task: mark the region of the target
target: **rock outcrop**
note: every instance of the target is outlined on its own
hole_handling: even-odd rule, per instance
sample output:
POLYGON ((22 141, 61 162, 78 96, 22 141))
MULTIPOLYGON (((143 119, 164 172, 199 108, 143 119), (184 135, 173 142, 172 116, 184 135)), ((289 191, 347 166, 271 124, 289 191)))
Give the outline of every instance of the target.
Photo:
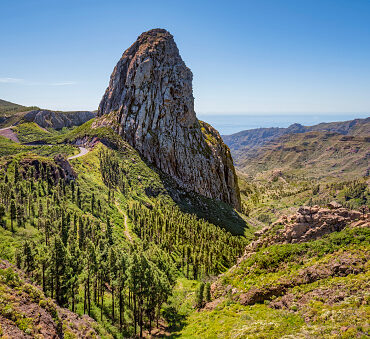
POLYGON ((135 43, 125 51, 112 73, 109 85, 99 106, 97 120, 92 126, 110 126, 135 148, 151 163, 174 178, 181 187, 188 191, 193 191, 210 198, 219 199, 240 210, 240 198, 235 171, 229 149, 223 142, 218 132, 208 125, 197 120, 194 110, 194 100, 192 90, 192 73, 182 59, 172 35, 164 29, 154 29, 140 35, 135 43))
POLYGON ((266 227, 254 233, 258 238, 247 246, 244 257, 254 252, 259 248, 277 243, 293 243, 304 242, 314 240, 332 232, 338 232, 347 227, 370 227, 370 214, 365 210, 362 212, 345 208, 335 202, 330 202, 327 208, 316 206, 303 206, 298 209, 297 213, 290 216, 283 216, 270 226, 266 227))
POLYGON ((54 157, 54 162, 50 161, 45 161, 39 158, 31 156, 21 159, 19 163, 20 167, 20 172, 24 179, 26 176, 30 170, 35 179, 45 178, 45 174, 43 177, 43 173, 49 173, 49 178, 55 183, 62 179, 68 182, 77 178, 77 175, 66 158, 59 154, 54 157))
POLYGON ((21 122, 33 122, 44 128, 53 128, 58 130, 67 127, 67 128, 81 125, 96 116, 95 112, 85 111, 59 112, 52 111, 48 110, 33 110, 24 115, 21 122))

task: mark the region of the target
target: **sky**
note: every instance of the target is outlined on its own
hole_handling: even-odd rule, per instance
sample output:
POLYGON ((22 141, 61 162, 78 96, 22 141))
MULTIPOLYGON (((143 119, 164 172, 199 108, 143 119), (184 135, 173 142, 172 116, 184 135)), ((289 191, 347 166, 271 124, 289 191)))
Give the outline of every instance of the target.
POLYGON ((0 0, 0 98, 20 104, 59 110, 96 110, 108 83, 110 75, 125 49, 129 47, 143 31, 158 27, 167 29, 173 34, 183 59, 194 75, 193 86, 196 112, 202 114, 231 114, 285 113, 290 114, 353 112, 365 113, 370 111, 370 0, 296 0, 212 1, 202 0, 170 1, 56 0, 0 0))

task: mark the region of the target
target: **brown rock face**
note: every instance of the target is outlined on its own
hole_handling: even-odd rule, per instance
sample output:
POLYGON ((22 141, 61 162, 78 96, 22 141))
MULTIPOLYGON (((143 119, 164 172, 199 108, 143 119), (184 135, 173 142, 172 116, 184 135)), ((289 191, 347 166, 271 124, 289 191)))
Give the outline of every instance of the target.
POLYGON ((111 76, 109 85, 99 106, 98 119, 95 125, 109 125, 113 128, 148 160, 164 172, 172 176, 182 188, 188 191, 193 191, 210 198, 219 199, 240 210, 240 196, 233 164, 229 149, 223 142, 218 132, 208 125, 197 120, 194 110, 194 100, 192 92, 192 72, 187 68, 180 55, 172 35, 164 29, 154 29, 140 35, 135 43, 125 51, 115 68, 111 76))

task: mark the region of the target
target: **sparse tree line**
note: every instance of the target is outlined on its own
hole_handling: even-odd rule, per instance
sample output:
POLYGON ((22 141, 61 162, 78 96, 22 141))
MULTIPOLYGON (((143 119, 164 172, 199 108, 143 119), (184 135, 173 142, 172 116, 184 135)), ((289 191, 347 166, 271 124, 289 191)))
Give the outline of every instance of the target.
MULTIPOLYGON (((183 272, 187 278, 198 279, 206 276, 219 274, 233 265, 238 257, 243 253, 246 243, 245 238, 235 236, 219 227, 191 215, 182 213, 176 206, 170 206, 166 203, 159 203, 150 209, 139 203, 134 203, 128 211, 128 215, 134 226, 132 230, 145 242, 154 243, 169 254, 179 270, 183 272)), ((120 160, 114 152, 107 150, 100 152, 99 157, 101 174, 104 182, 111 191, 110 196, 114 195, 114 188, 119 189, 123 194, 131 184, 126 177, 126 171, 120 160)))
POLYGON ((236 259, 242 255, 246 244, 244 237, 238 237, 218 227, 203 220, 199 220, 195 216, 181 213, 178 207, 160 203, 150 209, 140 204, 136 203, 129 209, 129 217, 133 222, 134 230, 139 237, 145 241, 155 243, 162 249, 171 255, 178 269, 182 270, 187 278, 197 279, 211 275, 216 275, 224 271, 235 263, 236 259))
POLYGON ((107 202, 98 200, 93 194, 86 193, 77 183, 66 184, 62 179, 54 183, 49 177, 37 175, 34 171, 22 172, 22 177, 16 161, 2 177, 0 184, 0 217, 2 227, 13 232, 31 225, 39 230, 39 241, 25 241, 22 247, 17 250, 15 257, 16 264, 32 277, 41 286, 46 295, 56 300, 58 304, 76 311, 78 307, 86 313, 97 319, 110 322, 127 336, 142 334, 145 329, 150 330, 160 316, 161 307, 171 294, 176 278, 176 271, 171 259, 165 252, 154 246, 132 245, 114 240, 112 222, 104 212, 108 207, 107 202))

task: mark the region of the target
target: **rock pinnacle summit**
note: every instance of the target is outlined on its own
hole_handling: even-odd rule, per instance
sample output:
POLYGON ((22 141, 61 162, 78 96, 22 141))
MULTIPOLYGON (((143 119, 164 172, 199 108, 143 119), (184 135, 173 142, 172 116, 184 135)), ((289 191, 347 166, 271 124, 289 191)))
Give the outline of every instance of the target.
POLYGON ((153 29, 140 35, 137 39, 123 54, 114 69, 107 88, 98 108, 98 124, 110 125, 114 129, 145 158, 161 170, 174 178, 183 189, 195 192, 207 197, 221 200, 240 210, 240 198, 236 175, 229 149, 223 142, 218 132, 209 125, 198 120, 194 111, 194 100, 192 88, 193 75, 182 59, 172 35, 164 29, 153 29))

